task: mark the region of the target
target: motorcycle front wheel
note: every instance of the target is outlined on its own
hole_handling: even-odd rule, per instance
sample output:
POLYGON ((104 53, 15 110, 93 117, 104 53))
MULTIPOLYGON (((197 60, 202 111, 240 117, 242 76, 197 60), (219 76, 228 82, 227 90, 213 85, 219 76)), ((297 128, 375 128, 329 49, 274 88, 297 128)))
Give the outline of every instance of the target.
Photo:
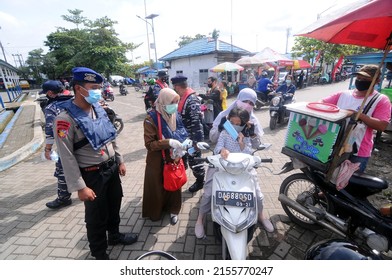
MULTIPOLYGON (((314 211, 309 208, 311 207, 316 207, 327 211, 327 212, 332 214, 334 211, 332 202, 328 198, 328 196, 324 195, 320 190, 305 174, 301 173, 296 173, 298 174, 293 174, 286 178, 281 184, 279 193, 286 195, 290 199, 294 201, 304 207, 308 209, 309 213, 314 211)), ((306 229, 313 230, 322 228, 322 226, 316 223, 307 217, 282 202, 281 203, 283 209, 290 219, 292 221, 297 224, 306 229)))
POLYGON ((275 117, 270 117, 270 119, 269 126, 271 130, 274 130, 276 128, 278 119, 276 115, 275 117))

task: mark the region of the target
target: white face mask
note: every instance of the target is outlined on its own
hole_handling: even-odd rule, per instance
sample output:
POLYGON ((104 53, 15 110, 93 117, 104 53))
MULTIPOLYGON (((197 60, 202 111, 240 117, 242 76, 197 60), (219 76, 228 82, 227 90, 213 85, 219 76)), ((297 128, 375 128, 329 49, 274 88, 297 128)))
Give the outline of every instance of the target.
POLYGON ((287 85, 289 85, 293 82, 291 80, 287 80, 285 81, 287 85))

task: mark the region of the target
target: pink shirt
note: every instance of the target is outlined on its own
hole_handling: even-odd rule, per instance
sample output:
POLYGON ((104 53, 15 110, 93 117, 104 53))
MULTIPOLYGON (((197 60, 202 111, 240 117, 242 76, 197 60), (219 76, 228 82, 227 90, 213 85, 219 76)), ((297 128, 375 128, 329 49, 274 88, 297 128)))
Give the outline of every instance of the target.
MULTIPOLYGON (((391 117, 391 104, 389 99, 386 95, 381 95, 376 102, 374 110, 370 110, 368 114, 372 117, 379 119, 379 120, 389 122, 391 117)), ((370 157, 373 147, 373 128, 367 127, 365 134, 360 144, 358 151, 357 156, 364 157, 370 157)), ((358 97, 353 93, 357 90, 350 91, 351 97, 352 102, 345 102, 344 106, 340 105, 342 109, 349 109, 353 110, 358 111, 364 97, 358 97)), ((342 92, 337 93, 323 99, 321 100, 324 102, 333 104, 337 105, 342 92)), ((369 102, 372 96, 378 92, 375 91, 368 97, 367 102, 369 102)))

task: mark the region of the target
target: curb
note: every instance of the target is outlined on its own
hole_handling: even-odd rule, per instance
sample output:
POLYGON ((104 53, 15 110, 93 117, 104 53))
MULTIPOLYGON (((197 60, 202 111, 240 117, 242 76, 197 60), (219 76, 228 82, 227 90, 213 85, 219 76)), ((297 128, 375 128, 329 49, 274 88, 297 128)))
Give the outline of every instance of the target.
MULTIPOLYGON (((38 104, 36 102, 35 107, 34 122, 33 126, 34 134, 33 138, 30 142, 14 152, 0 159, 0 172, 5 170, 20 162, 28 157, 40 149, 44 141, 43 131, 40 122, 40 114, 41 110, 38 104)), ((24 106, 25 104, 20 105, 24 106)))

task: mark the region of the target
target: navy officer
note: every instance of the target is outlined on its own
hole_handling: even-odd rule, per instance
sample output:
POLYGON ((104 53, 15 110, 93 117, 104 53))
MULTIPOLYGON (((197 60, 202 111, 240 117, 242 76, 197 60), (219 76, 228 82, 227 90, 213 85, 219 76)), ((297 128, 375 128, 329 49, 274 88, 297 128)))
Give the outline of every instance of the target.
MULTIPOLYGON (((193 89, 188 86, 187 77, 179 74, 172 78, 171 77, 171 82, 175 91, 180 95, 180 99, 178 107, 178 113, 181 115, 184 126, 188 133, 190 139, 195 143, 202 141, 204 140, 203 121, 202 114, 200 109, 201 103, 193 89)), ((197 149, 193 154, 187 156, 187 160, 197 181, 187 189, 192 193, 193 193, 203 188, 204 182, 205 171, 203 166, 200 166, 193 168, 193 166, 199 163, 194 160, 195 156, 197 158, 201 157, 201 151, 197 149)))
POLYGON ((101 88, 103 80, 102 76, 91 69, 84 67, 77 67, 72 69, 73 77, 72 85, 76 98, 62 103, 63 111, 56 117, 54 129, 55 141, 61 158, 69 192, 77 191, 79 199, 85 202, 85 219, 91 255, 97 259, 109 259, 106 246, 119 244, 130 245, 137 241, 138 235, 129 233, 125 234, 119 232, 121 202, 123 193, 120 177, 126 175, 126 167, 122 156, 116 144, 116 131, 103 108, 97 103, 101 98, 101 88))

